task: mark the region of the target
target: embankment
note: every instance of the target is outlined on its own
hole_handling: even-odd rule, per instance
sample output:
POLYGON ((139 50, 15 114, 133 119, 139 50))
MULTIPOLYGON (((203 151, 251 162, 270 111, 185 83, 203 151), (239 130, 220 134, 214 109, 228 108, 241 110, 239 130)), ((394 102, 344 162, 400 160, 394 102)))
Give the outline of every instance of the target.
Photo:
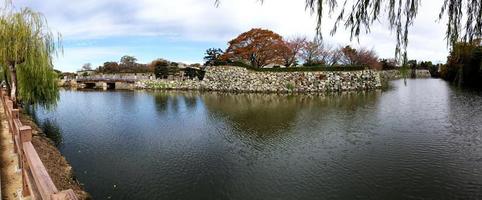
POLYGON ((25 113, 20 113, 20 119, 23 124, 27 125, 32 127, 32 142, 42 162, 47 170, 55 185, 60 190, 72 189, 75 193, 79 199, 91 199, 89 194, 85 191, 80 183, 76 179, 71 166, 65 158, 59 151, 52 140, 48 138, 32 119, 25 113))
POLYGON ((219 91, 240 92, 259 92, 282 93, 306 93, 325 92, 348 91, 360 91, 376 89, 381 87, 381 82, 379 72, 372 70, 348 71, 326 71, 304 72, 261 72, 249 70, 245 68, 228 66, 218 66, 207 69, 204 80, 200 81, 190 80, 146 80, 137 82, 136 87, 140 89, 162 89, 185 90, 219 91))
MULTIPOLYGON (((379 72, 380 76, 381 79, 386 81, 399 79, 403 78, 401 73, 400 70, 384 70, 379 72)), ((416 70, 416 78, 431 78, 431 74, 430 74, 429 70, 416 70)))

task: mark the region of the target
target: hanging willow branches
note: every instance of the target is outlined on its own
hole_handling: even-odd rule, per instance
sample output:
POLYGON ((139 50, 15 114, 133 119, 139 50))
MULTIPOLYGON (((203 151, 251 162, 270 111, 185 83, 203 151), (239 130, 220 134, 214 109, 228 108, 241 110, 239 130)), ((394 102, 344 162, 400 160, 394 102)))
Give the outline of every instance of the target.
POLYGON ((10 2, 6 2, 5 7, 1 8, 0 13, 0 63, 2 71, 6 78, 2 77, 6 81, 11 92, 11 97, 14 102, 30 103, 37 103, 44 106, 54 105, 58 99, 57 75, 54 71, 52 62, 53 56, 56 56, 59 49, 62 49, 60 39, 60 35, 55 36, 49 29, 46 18, 40 13, 27 8, 17 10, 12 6, 10 2))
MULTIPOLYGON (((413 23, 417 15, 421 0, 305 0, 306 4, 306 10, 316 15, 317 19, 316 33, 321 38, 322 25, 322 20, 326 13, 331 14, 335 12, 336 20, 331 30, 331 35, 335 34, 340 25, 351 32, 351 39, 356 38, 364 31, 369 34, 371 25, 382 17, 387 18, 389 28, 396 33, 396 38, 395 57, 399 59, 406 56, 406 51, 408 43, 409 28, 413 23)), ((482 37, 482 0, 444 0, 438 19, 440 20, 447 16, 448 20, 446 34, 447 43, 451 46, 456 42, 460 40, 470 42, 478 38, 482 37)), ((215 0, 215 5, 219 6, 221 0, 215 0)), ((263 0, 258 1, 263 2, 263 0)))

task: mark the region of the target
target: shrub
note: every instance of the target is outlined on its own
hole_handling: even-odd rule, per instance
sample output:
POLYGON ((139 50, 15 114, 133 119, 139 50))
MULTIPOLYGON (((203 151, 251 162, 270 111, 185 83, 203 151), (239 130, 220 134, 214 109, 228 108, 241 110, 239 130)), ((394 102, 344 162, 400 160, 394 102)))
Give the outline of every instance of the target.
POLYGON ((285 87, 289 90, 292 91, 296 88, 295 87, 294 84, 290 83, 287 83, 285 87))
POLYGON ((440 77, 439 70, 440 65, 430 65, 428 69, 432 77, 436 78, 440 77))
POLYGON ((397 61, 394 59, 381 59, 380 62, 381 66, 381 70, 394 70, 398 68, 397 65, 397 61))
POLYGON ((470 43, 459 42, 454 45, 447 60, 447 64, 442 67, 440 73, 441 78, 448 81, 455 83, 461 86, 477 87, 482 88, 482 50, 481 39, 474 41, 470 43))
POLYGON ((185 69, 185 74, 188 78, 192 80, 192 79, 197 78, 200 80, 203 80, 205 73, 205 71, 200 69, 197 69, 189 67, 185 69))

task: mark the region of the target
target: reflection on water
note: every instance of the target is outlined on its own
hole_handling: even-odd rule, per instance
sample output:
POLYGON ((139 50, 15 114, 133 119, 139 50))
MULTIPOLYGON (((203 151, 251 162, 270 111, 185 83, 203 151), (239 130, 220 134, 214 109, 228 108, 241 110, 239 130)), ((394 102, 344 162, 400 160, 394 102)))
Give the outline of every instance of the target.
POLYGON ((478 199, 482 198, 482 92, 458 90, 439 80, 428 79, 424 80, 409 80, 405 86, 402 80, 393 82, 393 87, 389 91, 322 95, 236 94, 188 92, 97 92, 63 91, 58 107, 53 111, 39 110, 36 115, 48 129, 57 130, 62 137, 61 151, 72 164, 79 179, 95 199, 478 199))
POLYGON ((58 146, 60 145, 62 141, 62 137, 61 130, 57 123, 54 121, 50 119, 44 119, 46 120, 42 122, 40 127, 47 137, 53 141, 56 146, 58 146))
POLYGON ((266 137, 284 132, 295 126, 298 118, 305 118, 302 120, 320 120, 320 116, 333 111, 338 112, 357 109, 359 105, 366 105, 373 104, 376 100, 380 93, 376 92, 354 93, 348 93, 329 95, 297 95, 275 94, 243 94, 211 93, 201 94, 204 104, 209 111, 227 120, 234 127, 246 133, 252 133, 262 137, 266 137))
POLYGON ((58 147, 62 144, 62 133, 60 128, 56 121, 49 118, 43 119, 42 121, 38 119, 36 112, 36 108, 32 106, 27 106, 25 109, 28 115, 32 117, 33 122, 35 122, 46 136, 58 147))

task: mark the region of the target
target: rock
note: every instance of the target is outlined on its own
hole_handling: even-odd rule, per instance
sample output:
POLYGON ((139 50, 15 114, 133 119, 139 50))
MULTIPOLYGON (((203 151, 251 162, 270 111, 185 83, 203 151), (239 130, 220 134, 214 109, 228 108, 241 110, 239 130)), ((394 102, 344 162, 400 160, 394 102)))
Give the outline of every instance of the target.
POLYGON ((345 72, 258 72, 239 67, 221 66, 209 68, 206 72, 204 81, 192 80, 176 80, 172 81, 162 80, 146 80, 135 83, 137 88, 146 89, 173 89, 196 90, 223 91, 244 92, 319 92, 332 91, 361 90, 372 89, 381 87, 380 76, 379 72, 370 70, 345 72))

